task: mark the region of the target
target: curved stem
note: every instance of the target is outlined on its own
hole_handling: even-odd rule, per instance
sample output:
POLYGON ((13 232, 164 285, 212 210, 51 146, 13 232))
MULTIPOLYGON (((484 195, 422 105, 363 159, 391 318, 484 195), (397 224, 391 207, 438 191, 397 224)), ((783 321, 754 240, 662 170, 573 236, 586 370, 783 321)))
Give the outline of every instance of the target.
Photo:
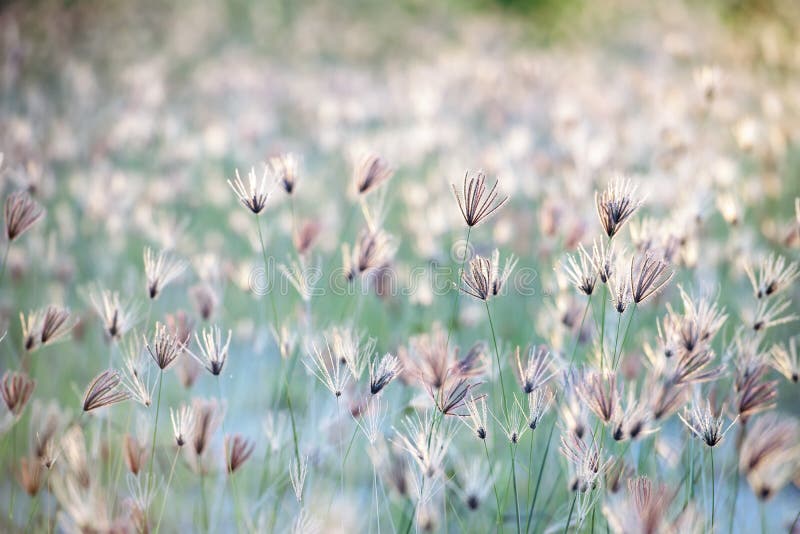
POLYGON ((502 370, 502 365, 499 356, 499 351, 492 319, 489 306, 488 301, 484 301, 491 330, 499 376, 502 393, 501 397, 504 416, 507 424, 508 424, 508 414, 506 402, 506 391, 504 386, 504 382, 502 370))
POLYGON ((496 517, 497 527, 499 531, 501 524, 501 509, 499 496, 497 490, 496 481, 494 480, 493 469, 485 439, 482 439, 483 443, 488 465, 489 465, 489 471, 492 478, 492 486, 496 502, 496 517))
POLYGON ((158 424, 163 380, 163 369, 159 369, 159 382, 155 420, 152 439, 151 449, 151 453, 148 472, 148 488, 152 487, 152 483, 153 477, 152 477, 155 452, 155 448, 158 424))
POLYGON ((2 261, 2 266, 0 269, 0 282, 2 282, 6 270, 7 262, 8 257, 10 249, 10 241, 7 241, 2 261))
POLYGON ((567 533, 570 525, 576 501, 578 492, 576 490, 572 502, 569 512, 566 524, 565 523, 564 534, 566 534, 567 533))
POLYGON ((615 359, 613 369, 616 370, 618 364, 624 350, 628 336, 629 330, 632 322, 633 322, 637 308, 637 303, 634 303, 631 314, 631 316, 626 326, 626 327, 622 342, 619 349, 619 355, 615 355, 615 359))
POLYGON ((456 284, 456 293, 452 310, 450 323, 448 327, 447 346, 449 343, 452 331, 457 322, 457 314, 460 295, 461 280, 464 270, 464 266, 468 255, 471 230, 471 225, 467 230, 465 246, 463 255, 457 277, 456 284))
POLYGON ((540 485, 546 461, 551 443, 557 420, 555 417, 551 426, 547 442, 539 468, 539 471, 532 501, 530 507, 525 532, 528 533, 531 523, 537 498, 539 493, 540 485))
POLYGON ((515 516, 516 520, 517 534, 521 533, 519 506, 518 493, 516 479, 516 467, 515 463, 516 449, 516 445, 510 445, 510 450, 512 462, 511 461, 512 479, 513 489, 515 504, 515 516))
MULTIPOLYGON (((264 267, 264 272, 265 288, 268 292, 276 331, 280 338, 281 334, 277 310, 272 289, 267 282, 269 274, 268 271, 268 262, 259 216, 255 215, 256 219, 259 239, 262 255, 264 267)), ((282 344, 282 339, 279 339, 279 344, 282 344)))
POLYGON ((164 511, 166 507, 169 490, 174 473, 179 453, 180 453, 180 448, 176 448, 176 452, 172 462, 170 472, 166 486, 161 509, 155 530, 156 534, 159 532, 161 522, 163 518, 164 511))
POLYGON ((711 532, 714 533, 715 513, 715 469, 714 460, 713 447, 710 447, 709 450, 710 454, 711 466, 711 480, 712 500, 711 523, 711 532))

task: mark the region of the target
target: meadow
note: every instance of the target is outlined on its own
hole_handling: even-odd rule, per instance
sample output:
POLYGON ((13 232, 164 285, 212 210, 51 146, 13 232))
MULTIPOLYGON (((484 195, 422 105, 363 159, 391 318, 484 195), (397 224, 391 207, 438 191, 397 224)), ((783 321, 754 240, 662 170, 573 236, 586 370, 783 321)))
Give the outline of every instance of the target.
POLYGON ((797 332, 800 316, 800 128, 798 8, 793 2, 683 2, 347 1, 108 2, 51 0, 0 5, 0 197, 4 203, 0 279, 0 532, 237 532, 800 533, 800 361, 797 332))

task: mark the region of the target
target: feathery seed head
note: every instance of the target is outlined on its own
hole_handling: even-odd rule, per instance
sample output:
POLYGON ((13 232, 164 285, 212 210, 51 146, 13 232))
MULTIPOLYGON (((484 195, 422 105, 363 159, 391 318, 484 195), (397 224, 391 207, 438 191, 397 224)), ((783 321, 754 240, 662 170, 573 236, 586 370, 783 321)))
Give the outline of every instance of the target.
POLYGON ((82 406, 83 412, 89 412, 96 409, 112 405, 129 399, 130 395, 128 391, 124 389, 120 389, 121 382, 121 378, 118 372, 111 369, 107 369, 96 376, 88 386, 84 395, 82 406))
POLYGON ((497 190, 499 180, 487 191, 486 176, 482 171, 466 171, 463 186, 459 191, 455 184, 451 185, 462 215, 468 227, 474 227, 487 219, 505 203, 509 197, 505 196, 500 199, 497 190))
POLYGON ((641 205, 641 201, 636 195, 636 186, 632 185, 631 179, 619 176, 611 180, 604 191, 595 193, 595 200, 598 216, 604 231, 609 238, 613 238, 625 223, 641 205))
POLYGON ((6 371, 3 375, 0 387, 0 392, 8 410, 18 419, 28 402, 36 385, 36 381, 31 378, 24 372, 18 372, 6 371))
POLYGON ((239 201, 255 215, 260 214, 270 196, 272 191, 268 187, 272 181, 269 175, 269 168, 265 166, 264 173, 259 180, 255 172, 255 168, 251 168, 248 174, 248 187, 246 187, 244 182, 241 178, 238 169, 235 170, 235 177, 232 181, 227 179, 227 182, 236 195, 239 201))
POLYGON ((6 232, 6 236, 9 242, 14 241, 37 222, 44 214, 44 210, 28 193, 21 191, 10 193, 6 199, 4 209, 4 215, 6 232))

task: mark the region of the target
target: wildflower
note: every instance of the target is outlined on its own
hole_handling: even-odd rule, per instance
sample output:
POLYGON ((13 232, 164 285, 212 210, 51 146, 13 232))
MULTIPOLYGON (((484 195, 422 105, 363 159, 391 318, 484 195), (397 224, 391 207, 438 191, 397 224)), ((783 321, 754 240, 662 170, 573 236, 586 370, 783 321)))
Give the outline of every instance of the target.
POLYGON ((738 418, 734 419, 727 428, 723 431, 724 417, 715 415, 711 408, 710 401, 706 400, 705 407, 698 401, 695 402, 691 410, 687 409, 679 417, 690 430, 709 447, 713 447, 719 444, 738 418))
POLYGON ((192 449, 196 457, 200 457, 206 449, 218 427, 219 427, 224 417, 224 409, 216 399, 209 400, 197 398, 192 400, 192 408, 195 414, 195 423, 192 428, 191 439, 192 449))
POLYGON ((588 443, 574 433, 570 432, 561 436, 561 444, 560 451, 569 462, 571 467, 575 474, 570 486, 573 491, 585 492, 595 488, 598 477, 603 475, 610 466, 613 459, 604 460, 596 442, 593 438, 588 443))
POLYGON ((130 434, 126 434, 123 441, 123 454, 127 468, 132 474, 137 475, 140 471, 141 467, 145 464, 147 457, 147 445, 141 442, 135 437, 130 434))
POLYGON ((524 434, 529 428, 525 411, 514 394, 514 403, 507 415, 506 422, 501 422, 497 417, 492 414, 496 421, 511 443, 517 444, 524 434))
POLYGON ((614 237, 625 223, 641 205, 641 201, 635 196, 637 186, 633 186, 630 179, 619 176, 610 182, 605 190, 601 192, 595 192, 595 200, 598 216, 606 234, 610 238, 614 237))
POLYGON ((296 458, 292 460, 289 467, 289 471, 290 481, 296 498, 298 502, 302 502, 302 498, 305 481, 308 469, 308 458, 307 456, 303 458, 302 462, 298 462, 296 458))
POLYGON ((118 403, 127 400, 130 396, 129 391, 119 388, 121 381, 119 373, 111 368, 102 372, 96 377, 92 381, 87 388, 83 399, 82 408, 84 412, 89 412, 93 410, 118 403))
POLYGON ((426 411, 424 417, 420 417, 416 411, 413 416, 406 416, 402 422, 405 432, 398 432, 399 445, 408 452, 427 478, 432 478, 442 468, 443 462, 455 433, 455 427, 451 424, 452 419, 447 418, 434 428, 431 424, 432 412, 426 411))
POLYGON ((645 403, 638 402, 633 396, 633 392, 630 390, 626 403, 625 410, 618 410, 612 420, 612 436, 615 441, 621 441, 627 438, 634 440, 645 435, 652 433, 654 430, 648 428, 648 424, 652 416, 648 407, 645 403))
POLYGON ((318 221, 310 220, 302 224, 294 237, 293 243, 297 252, 300 256, 306 255, 311 249, 317 240, 322 230, 322 226, 318 221))
POLYGON ((469 268, 462 273, 462 280, 465 286, 460 286, 461 290, 479 300, 487 301, 492 294, 492 280, 493 268, 490 260, 476 255, 469 263, 469 268))
POLYGON ((215 325, 207 330, 204 326, 202 333, 202 339, 195 334, 195 339, 200 349, 200 354, 196 355, 191 351, 188 352, 214 376, 219 376, 227 359, 229 346, 231 339, 232 331, 228 330, 226 341, 222 344, 222 336, 220 328, 215 325))
POLYGON ((491 263, 492 264, 491 287, 491 292, 493 296, 498 296, 503 289, 511 273, 515 267, 518 260, 513 254, 506 258, 506 261, 502 271, 499 270, 500 264, 499 252, 496 248, 493 252, 491 263))
POLYGON ((506 195, 498 200, 499 194, 496 190, 498 186, 499 180, 487 192, 486 181, 486 175, 481 171, 466 171, 464 178, 464 183, 460 192, 453 183, 452 188, 462 215, 467 225, 472 228, 487 219, 509 199, 506 195))
POLYGON ((615 273, 616 259, 617 257, 614 248, 613 242, 606 243, 603 239, 594 239, 592 247, 592 253, 590 257, 582 245, 579 247, 582 257, 589 257, 599 278, 601 283, 605 284, 609 282, 615 273))
POLYGON ((297 157, 291 153, 287 153, 270 159, 270 166, 273 174, 289 196, 294 192, 298 178, 298 170, 299 162, 297 157))
POLYGON ((760 365, 756 369, 746 373, 737 372, 737 377, 734 384, 737 393, 736 398, 736 402, 737 412, 741 418, 743 425, 754 414, 774 408, 776 404, 775 401, 777 397, 777 386, 778 382, 773 380, 762 380, 767 370, 766 365, 760 365))
POLYGON ((218 304, 219 299, 216 293, 211 286, 205 283, 201 283, 191 287, 189 291, 190 297, 198 314, 202 320, 207 321, 211 318, 218 304))
POLYGON ((145 347, 156 364, 162 371, 168 369, 183 352, 184 345, 177 337, 170 333, 164 324, 157 322, 155 328, 152 344, 145 339, 145 347))
POLYGON ((564 401, 561 406, 561 416, 567 429, 578 438, 582 438, 588 427, 586 406, 580 399, 577 390, 580 379, 575 372, 565 373, 564 382, 564 401))
POLYGON ((170 416, 176 445, 181 448, 185 445, 194 432, 196 421, 196 413, 192 406, 183 404, 176 410, 170 409, 170 416))
POLYGON ((370 445, 374 445, 381 433, 386 414, 386 404, 382 401, 380 397, 372 397, 367 399, 365 408, 361 409, 359 415, 361 420, 354 415, 353 417, 358 427, 362 432, 370 445))
POLYGON ((365 195, 377 188, 392 177, 394 171, 383 158, 375 154, 368 154, 362 158, 357 168, 354 176, 354 180, 356 191, 359 195, 365 195))
POLYGON ((6 236, 9 242, 14 241, 37 222, 44 215, 44 209, 33 199, 26 192, 18 191, 10 194, 6 199, 4 209, 4 216, 6 232, 6 236))
POLYGON ((144 406, 149 407, 152 401, 152 395, 155 385, 155 381, 150 381, 150 368, 147 356, 143 352, 135 337, 123 348, 123 360, 124 366, 122 378, 122 385, 128 392, 131 398, 144 406))
POLYGON ((465 503, 470 510, 477 510, 493 486, 493 478, 487 465, 482 462, 471 462, 462 466, 459 471, 462 484, 461 493, 465 503))
POLYGON ((487 346, 484 342, 478 341, 471 347, 463 357, 454 361, 449 370, 457 376, 464 377, 474 377, 484 375, 488 365, 487 346))
POLYGON ((484 395, 477 398, 471 396, 464 404, 467 409, 468 417, 459 419, 467 425, 480 440, 485 440, 487 436, 487 408, 484 395))
POLYGON ((256 444, 251 440, 249 440, 239 434, 225 436, 225 445, 227 461, 227 470, 229 474, 234 473, 252 454, 256 444))
POLYGON ((147 512, 155 496, 160 490, 160 484, 153 481, 154 474, 137 474, 129 473, 126 477, 126 481, 134 510, 134 523, 139 523, 137 530, 142 531, 147 530, 147 512))
POLYGON ((668 263, 662 259, 656 257, 655 252, 649 251, 637 258, 631 258, 630 275, 631 298, 635 304, 643 302, 663 288, 673 276, 674 272, 668 263))
POLYGON ((530 346, 527 352, 527 358, 524 363, 520 357, 520 348, 516 347, 516 368, 519 381, 524 392, 529 394, 546 384, 555 373, 552 369, 553 367, 553 360, 552 355, 546 347, 542 346, 538 347, 530 346))
POLYGON ((6 371, 3 375, 0 387, 0 392, 5 403, 9 411, 15 418, 19 417, 29 400, 37 382, 23 372, 18 372, 6 371))
POLYGON ((659 421, 667 418, 681 408, 685 403, 685 399, 688 385, 682 384, 676 384, 670 380, 654 383, 648 383, 645 390, 650 392, 649 402, 648 404, 654 420, 659 421))
POLYGON ((790 300, 783 298, 759 301, 752 323, 753 330, 757 332, 763 332, 772 327, 792 322, 798 319, 798 315, 793 313, 784 314, 791 304, 790 300))
POLYGON ((597 273, 591 258, 581 246, 577 254, 574 255, 566 254, 566 262, 562 263, 564 269, 570 281, 580 293, 587 295, 591 295, 595 289, 597 278, 597 273))
POLYGON ((313 342, 307 354, 308 358, 303 362, 307 369, 337 398, 341 396, 344 388, 349 381, 351 376, 346 367, 341 364, 338 358, 334 357, 334 353, 326 339, 325 347, 320 350, 313 342))
POLYGON ((771 363, 774 369, 796 384, 800 378, 800 361, 798 354, 796 343, 796 338, 790 339, 788 349, 783 345, 774 345, 770 351, 771 363))
POLYGON ((248 174, 249 187, 245 187, 245 185, 239 174, 239 169, 235 170, 235 179, 226 181, 236 195, 240 202, 254 214, 258 215, 264 208, 268 199, 271 194, 271 190, 267 190, 269 178, 268 168, 265 166, 264 173, 260 180, 257 177, 253 167, 248 174))
POLYGON ((745 269, 752 286, 755 295, 757 299, 767 298, 778 293, 787 286, 800 275, 800 264, 797 262, 791 262, 787 264, 785 257, 778 255, 772 254, 760 262, 757 273, 752 265, 747 265, 745 269))
POLYGON ((715 360, 715 353, 710 348, 698 350, 691 352, 683 352, 675 361, 674 369, 669 378, 670 382, 675 385, 679 385, 691 383, 699 383, 717 380, 724 370, 720 367, 711 369, 707 368, 715 360))
POLYGON ((605 486, 611 494, 617 494, 622 487, 622 483, 632 478, 636 472, 633 467, 627 464, 623 458, 616 458, 611 464, 607 470, 604 477, 605 486))
POLYGON ((602 374, 593 372, 584 378, 583 382, 578 386, 577 390, 578 394, 592 412, 604 423, 608 423, 616 413, 616 411, 619 407, 619 393, 617 386, 616 375, 612 373, 606 373, 602 374))
POLYGON ((667 515, 676 493, 669 490, 664 484, 656 484, 644 476, 628 479, 626 499, 615 501, 604 507, 604 511, 611 527, 615 532, 660 532, 664 530, 669 530, 671 525, 667 515))
POLYGON ((136 321, 136 315, 137 307, 131 303, 124 303, 120 298, 118 293, 105 290, 100 291, 94 289, 90 291, 89 296, 96 313, 104 322, 106 332, 111 339, 119 339, 131 328, 136 321))
POLYGON ((46 405, 37 399, 33 401, 30 420, 30 447, 34 457, 38 459, 45 468, 50 469, 54 464, 59 454, 58 446, 56 442, 56 436, 60 431, 68 415, 61 410, 58 404, 54 401, 46 405))
POLYGON ((40 335, 40 341, 42 345, 48 345, 60 339, 64 336, 74 327, 74 323, 69 321, 70 317, 70 310, 53 306, 49 306, 46 310, 42 319, 40 335))
POLYGON ((795 419, 771 413, 758 418, 745 436, 739 457, 739 470, 746 475, 748 481, 757 497, 762 500, 767 500, 778 492, 791 478, 795 468, 800 465, 800 450, 797 445, 800 440, 800 427, 795 419))
POLYGON ((36 496, 41 488, 42 480, 42 475, 44 471, 40 462, 35 458, 24 457, 19 459, 19 469, 17 472, 17 479, 21 486, 30 497, 36 496))
POLYGON ((363 335, 352 328, 339 328, 335 327, 328 330, 327 337, 330 341, 330 346, 332 353, 341 364, 345 364, 354 378, 359 380, 371 357, 375 349, 376 340, 370 337, 363 341, 362 339, 363 335))
POLYGON ((155 299, 167 285, 181 275, 187 266, 184 261, 171 257, 167 251, 160 251, 156 256, 150 247, 145 247, 143 255, 145 272, 147 287, 147 292, 150 299, 155 299))
POLYGON ((353 279, 356 274, 364 274, 375 270, 390 263, 393 256, 396 250, 397 246, 393 237, 384 231, 379 229, 372 231, 366 229, 361 232, 353 250, 351 271, 353 276, 348 275, 348 279, 353 279))
POLYGON ((608 284, 611 294, 611 301, 614 308, 620 315, 623 314, 632 300, 631 288, 629 284, 629 280, 626 273, 622 270, 618 270, 608 284))
POLYGON ((399 360, 394 356, 388 353, 378 360, 377 358, 373 361, 369 368, 370 380, 370 391, 374 396, 384 389, 397 375, 401 367, 399 360))
POLYGON ((553 399, 553 394, 549 387, 544 387, 538 388, 528 395, 528 415, 527 420, 528 426, 531 430, 535 430, 538 426, 547 410, 551 404, 553 399))
POLYGON ((91 482, 91 475, 89 470, 85 438, 82 430, 79 425, 72 425, 65 433, 61 441, 61 446, 68 474, 83 488, 89 487, 91 482))
POLYGON ((26 315, 20 311, 20 319, 23 343, 23 346, 26 351, 30 352, 34 350, 40 336, 40 312, 30 312, 26 315))
POLYGON ((444 415, 459 415, 457 412, 464 404, 472 389, 478 386, 478 383, 471 382, 466 378, 454 375, 448 377, 440 390, 436 393, 432 388, 428 387, 429 394, 434 401, 436 408, 444 415))

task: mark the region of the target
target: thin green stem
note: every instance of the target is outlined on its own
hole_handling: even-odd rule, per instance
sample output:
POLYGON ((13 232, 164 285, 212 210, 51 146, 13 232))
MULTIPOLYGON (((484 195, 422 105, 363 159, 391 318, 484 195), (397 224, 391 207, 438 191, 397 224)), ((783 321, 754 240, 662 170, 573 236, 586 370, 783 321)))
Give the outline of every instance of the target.
POLYGON ((601 357, 601 370, 604 370, 605 360, 605 353, 604 334, 606 321, 607 295, 607 284, 603 284, 603 298, 601 302, 602 309, 601 318, 601 335, 600 339, 601 357))
POLYGON ((469 245, 472 226, 469 226, 467 230, 465 245, 463 255, 457 277, 456 282, 456 293, 452 310, 450 323, 448 327, 447 344, 448 346, 452 331, 457 322, 457 318, 458 306, 461 290, 460 291, 462 277, 466 260, 469 252, 469 245))
POLYGON ((502 392, 501 398, 503 411, 506 422, 508 425, 508 414, 506 402, 506 391, 504 386, 504 382, 502 370, 502 366, 499 355, 499 350, 492 318, 489 306, 488 301, 484 301, 490 326, 493 342, 500 383, 502 392))
POLYGON ((615 359, 613 369, 616 370, 618 364, 624 351, 630 328, 632 322, 633 322, 637 309, 638 304, 634 303, 631 313, 631 316, 626 326, 623 338, 622 343, 619 349, 619 355, 615 355, 615 359))
POLYGON ((157 402, 151 448, 151 452, 148 473, 148 488, 152 487, 152 478, 157 433, 161 399, 163 379, 163 369, 159 369, 159 381, 157 402))
POLYGON ((712 500, 711 523, 711 532, 714 533, 715 513, 715 467, 714 460, 713 447, 709 447, 711 468, 711 482, 712 500))
POLYGON ((517 486, 516 479, 516 466, 515 462, 516 450, 516 445, 510 445, 511 464, 512 478, 513 490, 515 502, 515 516, 516 520, 517 534, 521 534, 521 529, 519 507, 519 503, 517 486))
POLYGON ((209 530, 208 507, 205 488, 205 474, 201 471, 200 475, 201 489, 203 529, 206 534, 209 530))
POLYGON ((530 507, 525 532, 528 533, 531 523, 537 498, 538 496, 544 468, 548 454, 556 424, 557 418, 554 419, 550 429, 547 442, 539 468, 539 472, 537 476, 537 480, 532 501, 530 507))
MULTIPOLYGON (((12 447, 12 455, 11 464, 14 465, 17 457, 16 448, 17 421, 15 421, 12 427, 11 435, 12 447)), ((14 516, 14 512, 16 492, 16 485, 12 482, 11 497, 9 511, 9 522, 13 525, 14 516)))
POLYGON ((157 522, 155 530, 156 534, 159 532, 160 528, 161 521, 162 521, 164 512, 166 508, 167 500, 171 483, 174 473, 179 453, 180 453, 180 448, 176 448, 176 452, 173 459, 163 499, 158 521, 157 522))
MULTIPOLYGON (((740 472, 737 465, 734 465, 735 475, 733 493, 733 497, 730 516, 729 527, 729 533, 732 533, 734 524, 735 514, 740 482, 740 472)), ((788 531, 790 532, 794 532, 793 528, 788 531)))
POLYGON ((0 283, 3 280, 6 269, 7 263, 7 259, 9 254, 10 248, 10 241, 7 241, 4 253, 3 255, 2 266, 0 269, 0 283))
POLYGON ((584 323, 592 300, 592 295, 590 295, 585 306, 580 324, 575 336, 575 340, 572 351, 570 359, 569 371, 571 372, 572 367, 579 343, 580 339, 580 334, 583 328, 584 323))
POLYGON ((488 465, 489 465, 489 471, 492 478, 492 486, 496 502, 496 517, 497 527, 499 531, 501 527, 501 509, 499 496, 497 490, 496 481, 494 480, 493 467, 489 454, 487 445, 485 439, 482 439, 483 443, 488 465))
POLYGON ((573 513, 577 497, 578 492, 576 491, 573 493, 575 494, 572 501, 567 519, 563 533, 566 534, 568 531, 573 513))
MULTIPOLYGON (((260 221, 260 219, 256 213, 256 218, 259 240, 264 266, 264 275, 265 287, 268 291, 271 306, 272 310, 276 332, 281 336, 277 310, 273 293, 272 288, 269 288, 268 277, 269 276, 268 269, 268 261, 260 221)), ((279 343, 282 344, 282 339, 279 339, 279 343)))

